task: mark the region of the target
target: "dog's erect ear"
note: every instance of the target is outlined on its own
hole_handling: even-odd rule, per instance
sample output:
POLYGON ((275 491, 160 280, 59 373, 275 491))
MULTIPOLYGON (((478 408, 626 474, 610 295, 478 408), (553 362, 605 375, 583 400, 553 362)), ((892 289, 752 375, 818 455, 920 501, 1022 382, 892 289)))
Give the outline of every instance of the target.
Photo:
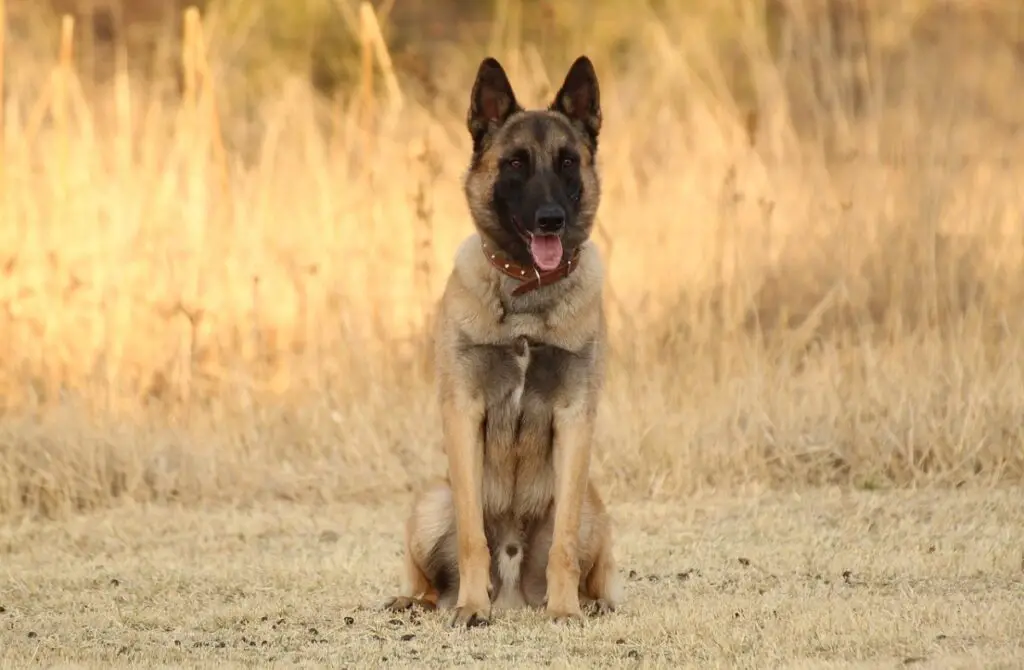
POLYGON ((514 113, 523 110, 518 104, 507 76, 502 66, 496 59, 488 57, 481 62, 472 91, 467 120, 468 128, 473 141, 474 152, 480 151, 488 135, 495 131, 514 113))
POLYGON ((595 150, 602 121, 598 80, 592 63, 585 54, 576 59, 570 68, 561 87, 549 108, 566 116, 578 127, 585 132, 595 150))

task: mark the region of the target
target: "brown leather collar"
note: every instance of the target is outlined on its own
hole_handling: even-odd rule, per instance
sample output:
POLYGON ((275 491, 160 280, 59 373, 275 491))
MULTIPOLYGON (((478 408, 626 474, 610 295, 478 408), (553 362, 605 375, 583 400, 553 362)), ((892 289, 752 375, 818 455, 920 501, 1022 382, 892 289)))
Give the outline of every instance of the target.
POLYGON ((514 297, 554 283, 570 275, 577 266, 581 248, 576 248, 569 259, 550 271, 541 272, 534 266, 523 266, 516 263, 486 242, 482 241, 482 249, 490 264, 504 274, 522 283, 511 292, 514 297))

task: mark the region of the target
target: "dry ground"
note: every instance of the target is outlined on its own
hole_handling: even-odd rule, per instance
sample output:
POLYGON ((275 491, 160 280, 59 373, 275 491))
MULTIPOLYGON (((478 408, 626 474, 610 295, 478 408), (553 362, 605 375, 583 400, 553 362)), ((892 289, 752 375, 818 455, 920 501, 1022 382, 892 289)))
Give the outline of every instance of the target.
POLYGON ((129 508, 61 521, 0 529, 0 572, 6 585, 0 595, 0 660, 5 667, 62 663, 102 667, 295 664, 369 667, 377 664, 502 666, 821 667, 1019 667, 1024 661, 1024 497, 1019 490, 845 493, 832 489, 797 494, 751 494, 740 497, 695 497, 685 502, 620 504, 612 508, 619 526, 619 554, 627 583, 627 601, 618 613, 576 629, 557 629, 532 612, 497 617, 491 629, 446 630, 444 616, 396 617, 370 609, 396 588, 403 502, 323 507, 280 505, 195 511, 158 506, 129 508))

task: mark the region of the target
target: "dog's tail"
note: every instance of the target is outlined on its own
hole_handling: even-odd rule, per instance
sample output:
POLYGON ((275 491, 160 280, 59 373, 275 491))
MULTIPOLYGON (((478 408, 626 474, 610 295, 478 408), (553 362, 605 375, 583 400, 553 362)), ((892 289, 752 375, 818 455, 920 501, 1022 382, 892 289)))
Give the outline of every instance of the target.
POLYGON ((492 581, 491 598, 494 605, 502 609, 520 606, 523 602, 522 595, 521 579, 524 553, 524 543, 516 529, 507 529, 504 533, 498 536, 492 555, 492 581))

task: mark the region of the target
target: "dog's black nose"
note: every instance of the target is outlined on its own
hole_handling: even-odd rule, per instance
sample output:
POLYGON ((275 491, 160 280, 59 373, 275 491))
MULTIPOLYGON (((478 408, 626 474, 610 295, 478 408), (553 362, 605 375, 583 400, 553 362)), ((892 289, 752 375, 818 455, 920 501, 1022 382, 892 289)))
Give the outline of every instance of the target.
POLYGON ((536 221, 538 233, 556 233, 561 231, 565 224, 566 215, 564 210, 561 206, 555 205, 543 205, 536 211, 536 221))

